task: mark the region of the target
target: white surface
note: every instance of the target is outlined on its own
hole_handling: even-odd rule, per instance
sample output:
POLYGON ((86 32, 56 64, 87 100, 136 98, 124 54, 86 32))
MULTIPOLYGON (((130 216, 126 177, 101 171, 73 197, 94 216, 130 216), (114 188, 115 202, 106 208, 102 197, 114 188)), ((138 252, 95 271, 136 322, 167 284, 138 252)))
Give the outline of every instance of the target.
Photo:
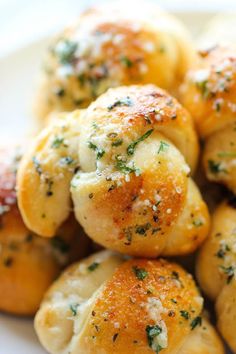
MULTIPOLYGON (((30 107, 34 84, 34 79, 37 72, 42 55, 48 43, 48 39, 41 39, 0 59, 0 105, 1 109, 0 122, 0 133, 1 143, 3 140, 16 139, 25 135, 28 130, 30 119, 30 107)), ((0 354, 46 354, 40 346, 34 333, 32 320, 16 318, 4 315, 0 315, 0 354)), ((212 14, 204 13, 190 13, 186 12, 179 15, 189 27, 192 32, 196 35, 204 25, 212 16, 212 14)), ((4 1, 0 0, 0 23, 1 21, 1 5, 4 1)), ((165 3, 170 3, 170 1, 165 0, 165 3)), ((58 0, 58 4, 64 1, 58 0)), ((67 1, 71 4, 71 0, 67 1)), ((22 3, 28 0, 23 0, 22 3)), ((42 37, 41 34, 38 38, 42 37)))

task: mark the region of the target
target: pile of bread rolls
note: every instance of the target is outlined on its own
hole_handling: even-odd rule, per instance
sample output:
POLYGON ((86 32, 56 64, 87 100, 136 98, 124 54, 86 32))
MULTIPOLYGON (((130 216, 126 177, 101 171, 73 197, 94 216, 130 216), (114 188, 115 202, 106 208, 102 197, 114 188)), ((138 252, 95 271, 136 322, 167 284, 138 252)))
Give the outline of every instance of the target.
POLYGON ((42 345, 50 354, 159 354, 225 354, 222 338, 236 354, 236 203, 236 130, 236 48, 232 45, 217 45, 198 52, 186 29, 178 20, 152 3, 138 2, 136 11, 123 2, 112 2, 87 10, 52 42, 45 57, 34 108, 38 133, 31 141, 21 146, 1 147, 0 155, 0 310, 14 314, 35 315, 35 330, 42 345), (192 274, 182 268, 187 254, 196 264, 197 285, 192 274), (208 311, 204 307, 203 294, 215 304, 216 321, 211 321, 208 311), (205 201, 209 199, 208 192, 214 188, 221 193, 217 199, 211 192, 211 214, 205 201))

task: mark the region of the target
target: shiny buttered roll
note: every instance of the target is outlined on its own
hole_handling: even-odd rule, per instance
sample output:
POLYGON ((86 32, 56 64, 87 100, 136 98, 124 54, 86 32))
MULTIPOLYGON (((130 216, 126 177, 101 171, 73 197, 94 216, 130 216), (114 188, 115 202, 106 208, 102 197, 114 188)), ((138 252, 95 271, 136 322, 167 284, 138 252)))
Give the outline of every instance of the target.
POLYGON ((192 115, 196 122, 196 125, 201 137, 205 142, 205 146, 203 154, 203 159, 205 170, 209 180, 222 183, 234 192, 236 192, 236 49, 232 47, 214 47, 208 51, 202 52, 202 60, 199 68, 194 70, 190 70, 182 87, 182 102, 192 115))
POLYGON ((71 262, 79 259, 87 254, 89 242, 85 237, 72 215, 60 228, 55 237, 49 240, 37 236, 26 228, 20 215, 17 205, 15 189, 15 174, 20 157, 19 148, 1 148, 0 151, 0 311, 21 315, 33 315, 37 310, 44 294, 48 287, 58 275, 64 266, 71 262))
POLYGON ((72 196, 76 218, 91 238, 98 243, 108 248, 132 255, 151 257, 159 255, 180 255, 194 251, 207 235, 209 224, 208 210, 194 182, 190 177, 190 169, 187 163, 194 169, 198 155, 198 144, 191 117, 185 109, 172 97, 163 90, 152 85, 123 87, 111 89, 101 96, 83 112, 79 111, 66 115, 55 121, 41 133, 29 152, 24 158, 18 174, 18 186, 19 204, 25 221, 29 228, 45 236, 55 235, 55 230, 66 217, 70 209, 70 191, 72 196), (48 197, 49 179, 52 183, 48 197), (47 217, 41 218, 44 213, 47 217))
POLYGON ((43 67, 41 82, 35 102, 35 111, 42 124, 46 115, 52 111, 71 111, 77 108, 83 108, 88 106, 90 102, 111 87, 141 83, 153 83, 170 90, 174 90, 187 70, 195 59, 195 52, 193 46, 186 30, 178 20, 156 6, 147 2, 126 3, 127 1, 118 2, 98 6, 86 11, 79 17, 77 22, 60 34, 50 46, 43 67))
POLYGON ((120 256, 113 254, 108 251, 103 251, 69 267, 52 286, 47 293, 35 318, 35 328, 40 341, 47 351, 52 354, 70 353, 75 354, 117 354, 128 354, 132 353, 139 354, 157 353, 161 352, 168 354, 220 354, 224 353, 221 343, 216 333, 209 323, 201 317, 203 301, 190 274, 187 274, 179 265, 161 260, 148 260, 140 259, 124 261, 120 256))
POLYGON ((236 340, 235 336, 236 320, 236 309, 235 305, 236 301, 236 280, 235 276, 236 272, 236 196, 228 201, 221 204, 217 209, 213 215, 213 218, 211 234, 202 247, 199 254, 197 264, 197 277, 202 289, 210 299, 214 300, 216 304, 217 323, 219 330, 235 354, 236 352, 236 340))

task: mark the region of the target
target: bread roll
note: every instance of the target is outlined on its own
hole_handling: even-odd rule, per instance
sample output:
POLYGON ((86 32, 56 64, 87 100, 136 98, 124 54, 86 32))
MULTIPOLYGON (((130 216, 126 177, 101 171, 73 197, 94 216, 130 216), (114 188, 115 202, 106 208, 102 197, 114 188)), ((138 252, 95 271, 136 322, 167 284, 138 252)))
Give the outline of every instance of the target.
POLYGON ((19 315, 31 315, 35 313, 46 290, 65 265, 79 259, 87 254, 89 242, 76 222, 72 215, 61 227, 57 232, 55 237, 50 240, 37 236, 28 229, 24 224, 17 206, 15 187, 15 174, 20 157, 19 151, 19 147, 15 148, 0 148, 0 310, 19 315))
POLYGON ((19 204, 25 221, 29 228, 45 236, 53 236, 56 228, 67 215, 69 208, 69 184, 71 179, 71 194, 73 199, 75 215, 87 234, 96 242, 106 247, 131 255, 154 257, 158 255, 179 255, 193 252, 208 234, 209 218, 207 208, 196 186, 190 177, 190 170, 186 160, 194 170, 198 155, 198 142, 190 115, 176 100, 164 91, 152 85, 122 87, 111 89, 101 96, 82 113, 76 112, 65 116, 41 133, 21 165, 18 176, 19 204), (48 187, 44 175, 53 180, 52 195, 48 198, 47 191, 48 187), (58 135, 67 143, 56 148, 53 143, 58 135), (73 163, 61 166, 62 156, 67 156, 73 163), (47 218, 41 219, 42 213, 46 213, 47 218), (35 158, 38 164, 34 164, 35 158))
POLYGON ((182 89, 182 101, 185 106, 190 112, 195 120, 200 136, 205 142, 205 147, 203 153, 203 162, 206 173, 209 180, 221 183, 225 185, 235 193, 236 191, 236 94, 236 47, 228 47, 216 46, 208 51, 202 52, 202 60, 199 68, 189 71, 182 89))
POLYGON ((197 264, 197 277, 201 286, 204 291, 216 304, 216 308, 218 328, 228 344, 235 353, 236 351, 236 341, 235 337, 236 317, 235 303, 236 299, 236 282, 235 278, 236 260, 235 240, 236 234, 236 200, 235 197, 221 204, 217 209, 213 215, 212 229, 210 236, 206 241, 202 247, 199 254, 197 264))
POLYGON ((186 29, 176 18, 168 14, 155 5, 146 1, 136 2, 118 1, 103 5, 98 5, 82 13, 76 22, 62 32, 50 45, 43 67, 42 75, 35 103, 35 112, 41 124, 45 122, 45 117, 52 111, 72 111, 77 108, 87 107, 91 101, 111 87, 116 87, 122 85, 154 83, 164 88, 174 91, 182 79, 185 72, 195 60, 195 51, 186 29))
POLYGON ((124 261, 120 256, 104 251, 93 255, 84 261, 75 264, 66 270, 48 291, 35 318, 35 328, 41 343, 49 353, 54 354, 70 353, 75 354, 112 354, 120 353, 125 354, 133 353, 137 354, 156 353, 162 352, 168 354, 210 354, 214 348, 214 354, 220 354, 224 353, 221 342, 211 325, 201 319, 203 301, 190 274, 188 274, 177 264, 169 263, 164 260, 150 260, 140 259, 124 261))

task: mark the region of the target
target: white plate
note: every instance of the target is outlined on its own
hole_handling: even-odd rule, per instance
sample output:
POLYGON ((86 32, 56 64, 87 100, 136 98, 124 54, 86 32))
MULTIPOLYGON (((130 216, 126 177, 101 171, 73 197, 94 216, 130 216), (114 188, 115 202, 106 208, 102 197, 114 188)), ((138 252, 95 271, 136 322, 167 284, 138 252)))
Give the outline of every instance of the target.
MULTIPOLYGON (((42 56, 49 42, 49 38, 45 38, 12 53, 6 57, 0 59, 0 105, 1 109, 0 120, 0 134, 1 142, 20 138, 26 136, 30 130, 32 121, 30 111, 31 102, 34 91, 34 86, 35 78, 39 69, 42 56)), ((31 319, 24 319, 0 314, 0 354, 46 354, 39 344, 33 329, 33 323, 31 319)), ((183 13, 178 13, 178 15, 186 24, 195 37, 198 35, 206 24, 214 15, 213 13, 197 12, 193 13, 185 12, 183 13)))

